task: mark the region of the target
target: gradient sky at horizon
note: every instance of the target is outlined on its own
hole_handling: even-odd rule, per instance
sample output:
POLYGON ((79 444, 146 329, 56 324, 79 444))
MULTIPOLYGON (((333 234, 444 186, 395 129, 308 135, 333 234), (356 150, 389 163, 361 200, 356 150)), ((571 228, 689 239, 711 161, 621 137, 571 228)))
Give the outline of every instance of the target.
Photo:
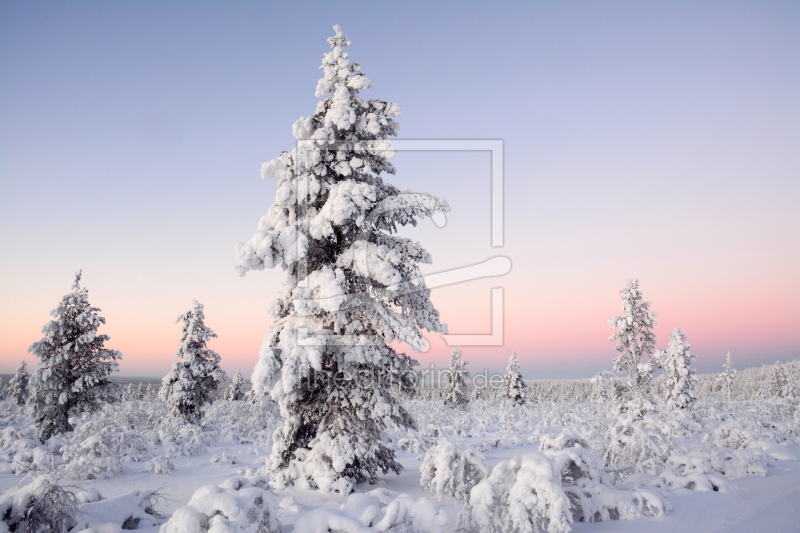
MULTIPOLYGON (((490 333, 490 288, 504 287, 504 346, 462 348, 473 372, 502 370, 512 350, 517 352, 526 378, 588 377, 610 366, 615 353, 606 320, 620 312, 619 290, 634 276, 658 315, 658 347, 663 348, 673 327, 683 328, 702 372, 719 371, 728 350, 738 368, 800 357, 800 5, 796 2, 405 2, 7 2, 0 3, 0 373, 11 373, 21 359, 36 364, 26 352, 80 268, 92 302, 107 319, 108 346, 122 351, 121 375, 163 376, 174 361, 181 330, 173 321, 197 299, 206 305, 207 324, 220 336, 209 345, 222 356, 224 370, 249 375, 270 322, 266 310, 284 278, 280 269, 239 276, 233 268, 235 244, 248 239, 273 199, 276 183, 259 180, 260 164, 293 147, 292 122, 314 112, 317 68, 337 23, 353 43, 349 51, 374 84, 364 95, 396 102, 402 107, 400 139, 502 139, 504 143, 505 246, 490 247, 490 158, 487 152, 399 153, 392 184, 446 198, 452 208, 442 229, 427 221, 403 233, 419 240, 434 256, 425 272, 440 272, 504 254, 513 262, 510 274, 434 289, 432 298, 452 333, 490 333)), ((450 348, 430 334, 431 351, 416 356, 423 365, 445 365, 450 348)))

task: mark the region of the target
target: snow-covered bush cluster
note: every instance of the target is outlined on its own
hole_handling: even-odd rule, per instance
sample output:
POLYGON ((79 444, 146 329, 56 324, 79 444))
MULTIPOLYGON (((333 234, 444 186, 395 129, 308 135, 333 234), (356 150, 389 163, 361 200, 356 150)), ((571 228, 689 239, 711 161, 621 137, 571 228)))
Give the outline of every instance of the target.
POLYGON ((448 522, 449 516, 434 499, 426 498, 416 498, 385 489, 376 489, 363 493, 356 493, 349 495, 344 503, 334 508, 305 509, 290 498, 281 502, 282 506, 293 507, 295 512, 301 514, 294 524, 294 531, 298 533, 326 533, 330 532, 363 533, 405 531, 411 533, 442 533, 448 522))
POLYGON ((256 475, 248 477, 238 476, 227 480, 219 485, 205 485, 196 490, 187 504, 176 510, 168 521, 160 527, 160 533, 178 533, 207 531, 211 532, 246 533, 254 532, 265 533, 277 533, 281 529, 276 517, 277 511, 277 499, 267 488, 267 481, 256 475))
POLYGON ((112 531, 129 530, 160 525, 165 517, 155 508, 164 500, 158 491, 150 489, 134 491, 112 498, 105 499, 96 489, 85 489, 60 485, 52 475, 44 475, 25 480, 23 484, 0 495, 0 532, 29 533, 49 532, 58 533, 75 533, 89 531, 112 531))

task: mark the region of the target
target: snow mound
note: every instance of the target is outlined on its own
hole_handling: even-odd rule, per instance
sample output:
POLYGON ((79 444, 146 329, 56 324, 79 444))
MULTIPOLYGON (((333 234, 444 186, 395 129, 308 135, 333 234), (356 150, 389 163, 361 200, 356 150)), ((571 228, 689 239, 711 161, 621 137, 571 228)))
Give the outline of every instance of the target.
POLYGON ((79 506, 76 525, 72 528, 71 532, 101 533, 135 529, 157 526, 163 522, 163 517, 154 507, 160 498, 160 494, 151 488, 127 493, 116 498, 104 499, 89 502, 79 506))
POLYGON ((264 488, 267 480, 258 475, 250 477, 238 476, 227 480, 219 485, 206 485, 196 490, 187 505, 177 509, 169 520, 160 527, 160 533, 210 532, 214 533, 223 532, 229 533, 242 532, 277 533, 281 529, 276 517, 277 509, 277 501, 274 495, 264 488))
POLYGON ((377 489, 369 492, 350 494, 344 504, 338 509, 317 508, 304 513, 294 524, 294 533, 327 533, 331 531, 346 533, 365 533, 393 531, 405 531, 409 533, 441 533, 448 520, 447 514, 433 498, 416 498, 385 489, 377 489))

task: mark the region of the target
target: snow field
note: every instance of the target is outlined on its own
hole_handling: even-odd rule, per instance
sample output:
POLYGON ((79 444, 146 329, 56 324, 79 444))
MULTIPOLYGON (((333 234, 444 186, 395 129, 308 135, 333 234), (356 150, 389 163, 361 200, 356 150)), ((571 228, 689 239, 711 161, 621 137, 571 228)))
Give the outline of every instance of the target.
POLYGON ((404 471, 380 476, 376 484, 359 483, 349 496, 291 487, 278 491, 271 488, 267 468, 273 430, 281 423, 274 404, 219 400, 206 407, 200 425, 187 424, 169 416, 166 402, 131 400, 105 405, 100 411, 74 420, 75 430, 40 444, 21 407, 3 399, 0 426, 0 515, 11 532, 16 530, 13 513, 47 479, 76 495, 80 518, 69 530, 109 531, 138 519, 136 529, 174 533, 178 531, 212 531, 214 515, 220 531, 247 531, 258 519, 269 532, 278 522, 283 531, 455 531, 458 527, 484 531, 526 531, 525 524, 538 524, 543 531, 621 531, 643 520, 651 528, 697 531, 692 523, 698 519, 710 531, 737 531, 759 524, 760 513, 770 510, 769 523, 787 523, 800 499, 800 478, 797 421, 781 399, 730 401, 720 393, 700 400, 692 412, 660 405, 640 419, 618 414, 614 403, 553 402, 517 404, 498 399, 473 401, 464 408, 446 408, 441 400, 405 400, 406 407, 417 422, 417 429, 394 428, 388 435, 404 471), (633 438, 628 446, 649 458, 635 463, 604 464, 604 460, 620 441, 613 436, 616 426, 633 438))

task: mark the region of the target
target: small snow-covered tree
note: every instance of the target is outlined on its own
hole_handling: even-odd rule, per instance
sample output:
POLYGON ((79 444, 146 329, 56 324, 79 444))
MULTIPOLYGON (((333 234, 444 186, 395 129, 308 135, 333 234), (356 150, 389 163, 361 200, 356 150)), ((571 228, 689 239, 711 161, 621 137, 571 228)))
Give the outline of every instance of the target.
POLYGON ((665 350, 657 352, 654 358, 664 371, 664 401, 669 405, 683 409, 689 408, 696 398, 695 391, 697 380, 696 372, 691 368, 691 364, 695 357, 690 351, 691 345, 686 342, 686 337, 677 326, 670 336, 669 345, 665 350))
POLYGON ((619 354, 614 361, 614 370, 626 377, 625 382, 619 384, 624 400, 634 400, 642 397, 653 376, 654 365, 648 360, 653 353, 655 342, 655 334, 651 331, 656 324, 655 318, 658 314, 650 310, 651 302, 643 300, 637 279, 627 280, 626 287, 620 291, 623 303, 622 310, 627 314, 622 317, 613 317, 608 320, 611 329, 619 330, 611 335, 609 340, 616 343, 616 349, 619 354))
POLYGON ((526 403, 527 391, 527 386, 523 379, 519 369, 517 354, 513 351, 507 366, 505 378, 506 390, 506 397, 520 405, 526 403))
POLYGON ((485 385, 479 386, 473 383, 472 390, 469 400, 473 402, 484 398, 485 394, 485 385))
POLYGON ((202 407, 212 401, 212 394, 217 388, 220 381, 225 381, 225 372, 219 368, 220 356, 206 347, 207 341, 218 336, 204 324, 204 306, 195 300, 192 309, 177 318, 176 322, 183 322, 180 348, 176 355, 181 360, 174 364, 171 370, 162 380, 159 397, 170 405, 171 412, 191 423, 199 423, 202 407))
POLYGON ((442 395, 444 404, 449 407, 461 407, 466 405, 469 401, 469 393, 466 378, 470 375, 464 368, 470 361, 463 361, 460 347, 456 347, 452 352, 450 357, 448 381, 443 390, 442 395))
POLYGON ((25 403, 29 395, 28 389, 29 377, 27 369, 27 364, 25 361, 21 361, 14 376, 10 380, 8 385, 9 391, 9 396, 15 404, 20 405, 25 403))
POLYGON ((731 356, 730 352, 727 352, 726 361, 723 367, 723 371, 720 377, 722 384, 722 389, 730 399, 732 395, 734 381, 737 370, 732 367, 731 356))
POLYGON ((143 382, 140 382, 137 387, 135 393, 135 398, 139 400, 140 400, 144 399, 145 395, 144 386, 143 382))
POLYGON ((398 105, 384 101, 363 99, 358 93, 372 85, 345 50, 350 43, 337 25, 321 67, 324 73, 315 94, 322 98, 312 116, 299 118, 292 127, 298 146, 262 166, 262 178, 278 179, 276 198, 251 239, 237 248, 239 274, 280 265, 289 274, 280 297, 270 308, 277 322, 264 339, 252 380, 256 396, 268 391, 279 406, 285 422, 275 433, 270 465, 276 488, 292 485, 349 493, 357 482, 375 480, 378 472, 401 471, 393 449, 382 440, 386 425, 410 427, 414 422, 399 400, 414 387, 414 359, 395 351, 390 342, 404 342, 417 352, 426 344, 420 331, 447 332, 445 324, 441 324, 418 265, 431 262, 431 255, 415 241, 395 234, 398 228, 449 209, 445 202, 429 195, 403 192, 384 181, 384 175, 396 173, 388 159, 394 155, 390 138, 397 133, 398 105))
POLYGON ((135 392, 134 387, 132 382, 130 382, 127 387, 125 387, 124 391, 121 398, 122 401, 129 401, 135 398, 135 392))
POLYGON ((88 299, 88 289, 80 287, 81 272, 78 272, 70 294, 63 297, 61 302, 50 314, 55 318, 42 328, 44 338, 31 345, 28 351, 37 357, 41 366, 31 377, 29 387, 31 395, 29 405, 40 440, 45 441, 53 435, 70 431, 69 417, 82 412, 94 410, 100 402, 111 398, 113 391, 108 376, 117 369, 121 353, 103 347, 109 336, 97 333, 99 326, 105 323, 105 319, 98 315, 100 309, 90 306, 88 299))
POLYGON ((591 390, 589 398, 589 401, 595 403, 603 403, 611 399, 613 384, 613 380, 614 374, 608 371, 603 371, 591 378, 591 390))
POLYGON ((770 378, 770 392, 773 396, 789 400, 790 402, 794 402, 796 398, 795 387, 793 382, 782 363, 777 361, 772 371, 770 378))
POLYGON ((148 400, 148 401, 153 399, 154 393, 152 383, 148 383, 148 385, 144 393, 143 399, 148 400))
POLYGON ((226 393, 226 400, 237 401, 244 399, 244 393, 242 390, 244 383, 243 377, 238 369, 237 370, 226 393))

